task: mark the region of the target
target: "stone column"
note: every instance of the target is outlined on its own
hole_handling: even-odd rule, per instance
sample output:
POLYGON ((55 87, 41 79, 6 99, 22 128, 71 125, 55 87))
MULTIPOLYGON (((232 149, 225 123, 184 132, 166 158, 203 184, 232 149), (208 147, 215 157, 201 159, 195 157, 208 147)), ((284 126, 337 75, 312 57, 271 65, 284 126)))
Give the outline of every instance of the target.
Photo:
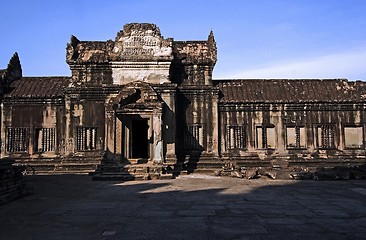
POLYGON ((104 151, 107 153, 105 155, 106 159, 104 159, 108 162, 114 161, 115 153, 114 155, 115 149, 115 137, 114 139, 115 131, 115 112, 113 111, 108 111, 106 112, 105 131, 105 147, 104 151))
POLYGON ((277 139, 277 143, 276 148, 279 153, 282 154, 282 155, 287 153, 286 146, 286 138, 285 140, 286 132, 286 128, 283 122, 282 112, 283 112, 281 108, 283 108, 283 106, 278 106, 272 105, 271 108, 272 118, 271 120, 275 126, 277 139))
POLYGON ((1 124, 1 143, 0 150, 1 158, 7 157, 6 156, 6 150, 5 146, 6 140, 6 130, 4 114, 4 105, 5 104, 1 103, 1 120, 0 118, 1 124))
POLYGON ((217 157, 218 157, 219 153, 219 121, 218 102, 218 93, 217 91, 213 91, 212 94, 212 126, 213 132, 211 138, 212 136, 212 154, 217 157))
POLYGON ((114 112, 113 119, 113 158, 114 162, 116 160, 117 148, 117 117, 116 112, 114 112))
POLYGON ((65 100, 65 113, 66 117, 65 126, 65 156, 68 156, 73 154, 74 152, 74 137, 72 132, 73 130, 72 121, 72 117, 73 111, 72 102, 70 97, 66 97, 65 100))
POLYGON ((154 110, 153 117, 153 130, 152 128, 153 134, 153 155, 154 153, 153 159, 153 163, 156 164, 162 164, 163 162, 163 150, 162 133, 161 129, 162 123, 161 117, 162 117, 161 111, 158 111, 160 112, 154 110))
POLYGON ((175 149, 175 140, 176 136, 175 135, 176 131, 175 114, 175 89, 171 88, 166 91, 161 92, 161 96, 166 105, 165 104, 164 115, 162 116, 163 124, 163 130, 162 128, 163 135, 164 147, 166 148, 165 157, 165 161, 167 162, 171 162, 171 160, 174 164, 176 160, 175 149))

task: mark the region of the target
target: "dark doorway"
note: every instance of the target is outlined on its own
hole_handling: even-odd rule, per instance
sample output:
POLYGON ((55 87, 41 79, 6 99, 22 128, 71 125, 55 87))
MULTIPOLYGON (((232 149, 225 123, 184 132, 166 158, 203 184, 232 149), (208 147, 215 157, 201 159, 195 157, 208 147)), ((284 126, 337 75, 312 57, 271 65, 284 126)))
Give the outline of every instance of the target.
POLYGON ((132 158, 148 158, 148 124, 147 119, 140 119, 138 120, 133 120, 132 123, 132 144, 131 146, 132 158))

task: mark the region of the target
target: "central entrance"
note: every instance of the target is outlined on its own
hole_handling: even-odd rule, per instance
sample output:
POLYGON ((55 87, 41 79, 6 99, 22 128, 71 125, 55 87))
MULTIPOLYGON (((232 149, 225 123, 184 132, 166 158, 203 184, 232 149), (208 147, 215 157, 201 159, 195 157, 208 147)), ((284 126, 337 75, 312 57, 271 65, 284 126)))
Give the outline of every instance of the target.
POLYGON ((132 158, 148 158, 149 156, 148 152, 149 147, 148 140, 148 119, 139 119, 137 120, 132 120, 132 137, 131 152, 132 158))

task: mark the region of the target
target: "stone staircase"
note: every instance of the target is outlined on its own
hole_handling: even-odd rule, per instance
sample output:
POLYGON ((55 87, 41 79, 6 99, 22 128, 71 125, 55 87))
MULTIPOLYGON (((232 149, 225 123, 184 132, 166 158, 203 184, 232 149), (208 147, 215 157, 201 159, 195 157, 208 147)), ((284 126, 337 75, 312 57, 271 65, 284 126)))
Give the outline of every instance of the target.
POLYGON ((72 156, 74 157, 62 158, 53 158, 31 159, 17 159, 16 162, 17 164, 22 165, 26 168, 26 173, 29 174, 45 175, 62 174, 88 174, 96 170, 101 161, 101 157, 82 157, 72 156))
POLYGON ((179 157, 177 162, 174 165, 174 170, 173 174, 176 176, 182 175, 186 175, 194 173, 210 175, 214 175, 216 170, 221 170, 223 166, 223 162, 219 159, 208 156, 186 156, 182 157, 179 157))
POLYGON ((95 172, 91 174, 93 180, 127 181, 138 180, 147 180, 166 179, 170 179, 174 178, 172 171, 169 166, 161 165, 155 165, 147 163, 138 164, 122 163, 104 163, 99 165, 95 172))

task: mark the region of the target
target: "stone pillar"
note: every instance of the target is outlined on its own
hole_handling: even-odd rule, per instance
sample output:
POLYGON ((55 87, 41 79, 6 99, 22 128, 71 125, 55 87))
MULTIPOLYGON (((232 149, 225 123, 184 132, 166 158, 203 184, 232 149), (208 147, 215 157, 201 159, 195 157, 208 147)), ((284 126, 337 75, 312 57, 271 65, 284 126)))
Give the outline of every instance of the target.
POLYGON ((6 150, 5 146, 6 140, 6 131, 5 120, 6 122, 4 111, 4 105, 5 104, 1 103, 1 117, 0 121, 1 127, 1 143, 0 150, 1 158, 7 157, 6 156, 6 150))
POLYGON ((115 112, 113 111, 108 111, 106 112, 105 131, 105 148, 104 150, 106 154, 105 155, 107 162, 112 161, 114 160, 115 142, 114 138, 115 132, 115 112))
POLYGON ((161 125, 162 127, 162 121, 161 116, 162 116, 161 112, 162 111, 158 112, 154 110, 153 119, 153 130, 152 128, 153 134, 153 155, 154 153, 153 159, 153 163, 156 164, 162 164, 163 162, 163 147, 161 125))
POLYGON ((212 126, 213 132, 211 138, 212 136, 212 154, 216 157, 220 156, 219 155, 219 121, 218 102, 218 92, 214 91, 212 94, 212 126))
POLYGON ((73 110, 71 100, 68 96, 65 100, 65 113, 66 117, 65 126, 65 156, 68 156, 73 154, 74 152, 74 141, 72 131, 73 131, 72 124, 72 118, 73 110))
POLYGON ((175 89, 171 88, 171 89, 164 90, 161 92, 161 96, 166 105, 165 106, 164 113, 162 117, 163 125, 162 124, 163 128, 162 130, 163 134, 163 141, 165 149, 165 161, 167 162, 171 162, 171 160, 174 164, 176 160, 175 150, 176 126, 175 113, 176 115, 175 106, 175 89))
POLYGON ((115 129, 115 133, 114 137, 115 137, 116 151, 115 154, 120 157, 118 158, 120 161, 123 154, 123 126, 122 122, 120 118, 116 117, 115 120, 115 125, 114 123, 115 129))
POLYGON ((277 142, 276 147, 277 151, 281 154, 285 154, 287 153, 286 146, 286 138, 285 140, 286 132, 286 128, 283 122, 282 111, 281 112, 283 106, 278 106, 272 105, 271 110, 272 117, 271 121, 275 126, 276 134, 277 138, 277 142))
POLYGON ((117 152, 117 117, 116 112, 114 112, 113 117, 113 160, 115 161, 116 156, 117 152))

